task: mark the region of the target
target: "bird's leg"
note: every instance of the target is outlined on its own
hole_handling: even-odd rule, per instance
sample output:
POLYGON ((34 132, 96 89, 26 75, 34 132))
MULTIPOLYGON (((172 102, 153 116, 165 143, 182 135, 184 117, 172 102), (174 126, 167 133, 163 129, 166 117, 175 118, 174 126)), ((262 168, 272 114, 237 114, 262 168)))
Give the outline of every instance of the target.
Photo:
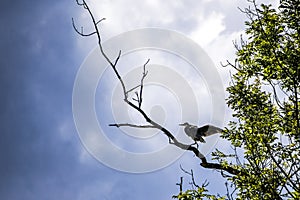
POLYGON ((199 148, 199 144, 195 141, 197 149, 199 148))
POLYGON ((170 137, 168 138, 169 140, 169 144, 174 144, 174 141, 173 143, 170 137))
POLYGON ((199 146, 196 140, 195 139, 193 144, 190 145, 196 145, 197 149, 198 149, 199 146))

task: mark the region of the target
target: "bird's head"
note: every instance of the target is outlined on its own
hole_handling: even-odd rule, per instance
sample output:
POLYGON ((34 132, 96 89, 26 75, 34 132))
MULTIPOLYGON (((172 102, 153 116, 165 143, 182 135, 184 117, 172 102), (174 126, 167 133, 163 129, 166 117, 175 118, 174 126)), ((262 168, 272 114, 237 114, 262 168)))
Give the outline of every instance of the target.
POLYGON ((180 124, 178 125, 180 126, 186 126, 191 125, 187 122, 180 124))

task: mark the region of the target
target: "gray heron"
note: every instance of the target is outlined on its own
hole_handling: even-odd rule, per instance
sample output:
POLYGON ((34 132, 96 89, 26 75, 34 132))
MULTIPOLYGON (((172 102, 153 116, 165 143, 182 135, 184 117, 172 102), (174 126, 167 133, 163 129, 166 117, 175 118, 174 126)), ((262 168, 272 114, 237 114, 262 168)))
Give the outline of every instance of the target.
POLYGON ((198 127, 194 125, 192 125, 187 122, 186 122, 182 124, 178 124, 181 126, 185 126, 184 130, 186 134, 187 135, 192 138, 195 142, 196 144, 198 140, 199 141, 203 143, 205 143, 205 141, 203 137, 206 137, 214 134, 219 133, 223 130, 222 129, 212 125, 205 125, 201 127, 198 127))

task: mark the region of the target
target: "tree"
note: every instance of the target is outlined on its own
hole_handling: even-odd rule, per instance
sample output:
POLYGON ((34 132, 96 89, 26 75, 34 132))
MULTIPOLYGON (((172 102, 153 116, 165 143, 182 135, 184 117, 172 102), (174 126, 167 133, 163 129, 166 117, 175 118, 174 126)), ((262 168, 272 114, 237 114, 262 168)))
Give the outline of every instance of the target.
MULTIPOLYGON (((139 85, 131 90, 127 88, 117 68, 118 63, 122 52, 113 60, 107 56, 102 46, 101 36, 98 26, 104 19, 97 21, 94 17, 85 0, 76 3, 88 11, 94 26, 94 32, 86 33, 77 29, 73 19, 73 26, 77 33, 85 37, 95 35, 97 36, 99 48, 102 55, 111 67, 122 86, 124 99, 127 104, 141 114, 145 120, 146 125, 124 124, 110 124, 115 127, 126 126, 137 128, 153 128, 158 129, 168 137, 170 144, 187 151, 192 151, 201 162, 200 166, 206 168, 217 169, 227 180, 227 199, 282 199, 286 198, 295 199, 300 199, 300 163, 299 156, 300 152, 299 96, 300 88, 299 84, 300 78, 300 21, 300 1, 282 0, 277 11, 270 5, 263 4, 258 6, 255 1, 251 0, 252 6, 241 11, 250 18, 246 23, 246 39, 241 38, 240 45, 235 45, 237 49, 237 57, 234 63, 227 61, 226 66, 231 67, 236 71, 232 78, 231 84, 227 89, 229 96, 226 103, 233 111, 234 120, 229 123, 227 128, 222 133, 222 137, 230 141, 234 149, 233 153, 216 151, 212 153, 215 162, 208 162, 204 155, 192 144, 185 144, 179 141, 169 130, 152 120, 142 108, 143 96, 143 82, 148 73, 146 67, 149 61, 145 62, 139 85), (132 100, 128 99, 129 93, 136 91, 136 99, 132 100), (243 149, 243 153, 236 152, 243 149)), ((185 171, 192 177, 194 189, 182 192, 182 179, 180 184, 180 193, 173 197, 179 199, 222 199, 226 198, 209 194, 206 188, 206 182, 201 187, 195 183, 193 173, 185 171)))
MULTIPOLYGON (((258 6, 255 1, 251 1, 253 6, 241 11, 248 16, 246 32, 247 40, 241 39, 241 45, 236 45, 237 51, 237 57, 234 64, 227 61, 226 65, 234 68, 236 72, 232 77, 231 85, 227 89, 229 96, 226 102, 234 112, 235 120, 230 122, 228 128, 223 133, 222 137, 230 141, 235 149, 240 148, 244 150, 243 156, 234 152, 235 162, 228 162, 231 156, 218 151, 213 153, 216 159, 224 166, 230 166, 244 173, 232 176, 225 176, 232 185, 232 192, 227 194, 228 199, 272 199, 300 199, 300 131, 299 119, 300 65, 300 1, 281 0, 277 11, 270 5, 263 4, 258 6), (244 157, 242 163, 239 157, 244 157)), ((200 199, 206 194, 203 186, 195 190, 190 190, 177 196, 178 199, 200 199)), ((205 196, 212 199, 216 197, 205 196)))

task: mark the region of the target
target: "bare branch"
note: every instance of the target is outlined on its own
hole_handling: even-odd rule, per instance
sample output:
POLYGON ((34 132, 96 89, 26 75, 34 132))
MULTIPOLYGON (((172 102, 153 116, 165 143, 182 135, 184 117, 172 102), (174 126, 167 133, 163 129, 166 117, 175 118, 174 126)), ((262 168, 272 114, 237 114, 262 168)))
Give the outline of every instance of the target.
POLYGON ((138 102, 139 105, 140 99, 138 92, 135 92, 136 98, 133 98, 131 99, 137 102, 138 102))
POLYGON ((243 171, 241 171, 232 167, 228 165, 222 165, 218 163, 201 163, 200 165, 205 168, 216 169, 223 170, 233 175, 248 175, 243 171))
POLYGON ((180 189, 180 193, 178 194, 181 194, 183 189, 183 177, 180 177, 180 183, 176 183, 176 185, 178 185, 180 189))
POLYGON ((114 66, 116 66, 121 56, 121 51, 120 49, 117 57, 114 63, 114 66))
POLYGON ((240 71, 240 69, 238 69, 237 64, 237 62, 239 61, 235 60, 235 64, 233 64, 228 60, 226 60, 226 64, 221 63, 223 62, 220 63, 222 67, 228 67, 229 66, 234 68, 235 70, 240 71))
POLYGON ((152 125, 138 125, 126 123, 121 123, 119 124, 109 124, 109 126, 114 126, 119 128, 120 127, 126 127, 141 128, 157 128, 152 125))
POLYGON ((75 31, 80 35, 84 37, 92 36, 92 35, 96 34, 96 31, 86 34, 83 33, 83 27, 81 27, 81 31, 78 30, 76 26, 73 17, 72 20, 72 25, 75 31))
POLYGON ((143 85, 144 80, 148 73, 148 71, 146 71, 146 66, 149 62, 150 60, 149 58, 143 66, 143 72, 141 80, 140 88, 139 103, 139 108, 141 108, 142 102, 143 85))
POLYGON ((193 171, 191 168, 191 172, 189 172, 184 169, 183 169, 182 165, 180 165, 180 169, 185 173, 191 176, 192 181, 191 184, 197 188, 201 187, 197 184, 196 183, 194 177, 193 171))
MULTIPOLYGON (((98 26, 97 26, 99 22, 103 21, 103 19, 96 22, 96 21, 90 9, 85 0, 82 0, 82 4, 77 1, 77 4, 84 7, 88 12, 94 25, 95 33, 87 34, 80 33, 76 28, 74 23, 74 28, 76 32, 83 36, 90 36, 95 34, 97 36, 99 49, 102 55, 109 64, 113 70, 118 79, 121 84, 123 92, 124 98, 125 103, 126 103, 142 115, 146 122, 150 124, 151 128, 155 128, 161 130, 163 134, 164 134, 168 137, 170 144, 172 144, 183 150, 187 150, 192 152, 202 161, 201 166, 205 168, 216 169, 220 169, 226 171, 231 174, 236 175, 243 173, 229 166, 224 166, 220 164, 216 163, 208 163, 204 155, 195 147, 191 145, 182 143, 178 141, 176 137, 168 130, 152 120, 141 108, 141 102, 142 104, 141 96, 142 98, 143 81, 147 74, 147 72, 145 69, 146 65, 149 61, 149 60, 144 64, 143 71, 143 75, 141 81, 140 89, 140 93, 135 101, 139 102, 137 106, 132 102, 128 100, 128 93, 134 89, 126 90, 126 87, 122 77, 116 67, 121 55, 121 51, 120 51, 114 63, 106 54, 103 48, 102 43, 100 32, 98 26)), ((116 125, 118 124, 111 124, 111 126, 115 126, 118 127, 122 124, 116 125)), ((126 126, 131 126, 127 124, 126 126)))
POLYGON ((77 5, 82 6, 84 6, 84 3, 81 3, 77 0, 76 1, 77 5))
POLYGON ((137 85, 139 86, 136 86, 131 89, 125 92, 127 93, 127 94, 141 86, 142 85, 137 85))
POLYGON ((234 156, 236 160, 237 165, 242 166, 242 164, 238 155, 237 151, 237 147, 234 146, 233 148, 234 152, 234 156))
MULTIPOLYGON (((226 194, 227 198, 228 196, 228 200, 234 200, 233 195, 237 189, 238 188, 233 189, 231 193, 230 193, 228 185, 228 184, 227 180, 225 183, 227 193, 226 194)), ((229 186, 232 188, 232 185, 229 186)))
POLYGON ((105 18, 103 18, 99 20, 96 22, 96 26, 97 25, 103 21, 107 19, 105 18))

